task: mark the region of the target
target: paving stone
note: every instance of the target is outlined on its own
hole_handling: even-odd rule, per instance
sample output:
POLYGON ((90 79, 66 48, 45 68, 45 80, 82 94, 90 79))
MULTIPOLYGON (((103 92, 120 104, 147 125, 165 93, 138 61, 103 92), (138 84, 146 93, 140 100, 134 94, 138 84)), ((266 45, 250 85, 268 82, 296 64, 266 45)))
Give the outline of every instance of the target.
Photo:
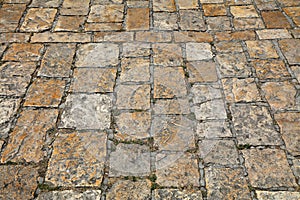
POLYGON ((299 65, 297 66, 292 66, 290 67, 295 76, 299 83, 300 81, 300 66, 299 65))
POLYGON ((207 16, 206 21, 208 25, 208 30, 218 31, 231 30, 230 23, 230 19, 227 17, 219 16, 221 17, 208 17, 207 16))
POLYGON ((87 186, 100 186, 103 176, 104 166, 106 155, 106 145, 107 137, 104 132, 96 132, 88 131, 86 132, 74 132, 67 134, 59 133, 54 142, 53 147, 53 152, 49 162, 45 181, 50 183, 56 186, 66 186, 70 187, 87 186))
POLYGON ((191 89, 191 95, 193 99, 193 103, 195 104, 199 104, 203 103, 216 99, 221 99, 222 97, 221 89, 220 89, 219 85, 215 85, 209 84, 211 85, 206 85, 194 84, 191 89))
POLYGON ((214 45, 217 51, 221 53, 241 53, 243 52, 243 48, 240 42, 236 41, 223 41, 219 42, 214 44, 214 45))
POLYGON ((160 12, 155 12, 157 13, 153 13, 154 25, 154 30, 178 30, 177 19, 177 15, 176 13, 160 12))
POLYGON ((37 169, 31 166, 11 165, 3 165, 1 166, 0 167, 0 178, 1 176, 0 183, 0 198, 3 199, 9 200, 18 199, 31 199, 34 197, 34 193, 37 187, 38 172, 37 169))
POLYGON ((149 82, 150 78, 150 63, 149 59, 139 58, 124 58, 126 59, 122 59, 121 66, 121 71, 119 79, 120 82, 149 82))
POLYGON ((215 35, 216 41, 223 41, 240 40, 255 40, 256 36, 254 31, 250 30, 245 30, 243 31, 238 31, 230 32, 232 31, 216 32, 215 35))
POLYGON ((239 1, 235 0, 226 0, 226 4, 229 5, 248 5, 252 3, 252 1, 250 0, 237 0, 239 1))
POLYGON ((110 166, 109 177, 130 176, 142 176, 149 175, 150 173, 150 148, 144 145, 134 144, 125 144, 121 143, 119 144, 118 144, 115 150, 111 152, 110 157, 110 166))
POLYGON ((153 107, 154 114, 189 114, 190 112, 189 106, 189 102, 187 98, 182 98, 184 99, 156 99, 154 104, 153 107))
POLYGON ((200 178, 198 170, 198 166, 197 161, 195 157, 189 153, 178 153, 170 154, 160 153, 156 155, 156 171, 157 179, 156 184, 157 182, 160 186, 167 187, 185 187, 189 186, 191 187, 195 187, 199 186, 199 178, 200 178), (172 157, 176 159, 172 161, 172 157))
POLYGON ((218 79, 215 62, 209 61, 191 61, 193 62, 188 62, 186 65, 189 74, 189 78, 188 79, 190 83, 201 82, 216 82, 218 79))
POLYGON ((287 29, 265 29, 263 30, 257 30, 256 32, 260 40, 261 39, 273 39, 288 38, 292 38, 291 34, 289 33, 287 29))
POLYGON ((238 165, 239 163, 238 152, 235 146, 235 145, 234 141, 230 140, 200 140, 198 144, 199 147, 200 157, 204 162, 206 164, 210 164, 229 165, 238 165))
POLYGON ((131 109, 142 110, 146 110, 150 108, 150 85, 119 85, 115 88, 115 92, 117 96, 116 104, 118 109, 131 109))
POLYGON ((197 120, 217 119, 226 119, 227 117, 226 111, 225 109, 223 100, 219 99, 218 99, 207 102, 205 102, 201 104, 198 106, 194 106, 194 110, 196 117, 197 120))
POLYGON ((61 121, 60 128, 76 128, 77 130, 92 129, 106 129, 110 127, 111 117, 110 111, 112 102, 110 95, 96 94, 72 94, 67 97, 64 107, 64 110, 61 117, 61 121))
POLYGON ((285 7, 292 6, 300 6, 300 2, 296 0, 278 0, 278 2, 281 6, 285 7))
POLYGON ((212 59, 213 55, 212 53, 211 46, 209 43, 187 43, 186 46, 186 52, 187 60, 190 61, 201 60, 212 59))
POLYGON ((73 80, 71 86, 71 92, 86 92, 90 93, 99 92, 103 93, 112 92, 114 87, 116 78, 117 70, 116 68, 75 68, 73 76, 73 80))
POLYGON ((279 145, 283 143, 280 138, 280 134, 276 131, 271 116, 268 111, 266 107, 259 106, 245 105, 232 105, 230 108, 233 118, 233 122, 234 128, 236 132, 236 136, 239 144, 262 145, 279 145))
POLYGON ((153 44, 153 47, 152 45, 154 55, 153 56, 153 63, 156 65, 171 66, 179 66, 183 64, 182 53, 182 52, 181 48, 179 44, 170 44, 165 43, 161 44, 153 44))
POLYGON ((250 194, 246 180, 246 179, 243 174, 244 174, 242 169, 240 168, 233 169, 231 168, 216 168, 210 167, 205 169, 207 188, 208 193, 207 194, 207 198, 208 200, 219 199, 240 199, 238 200, 247 199, 251 199, 250 194))
POLYGON ((224 1, 222 0, 200 0, 200 1, 202 4, 207 3, 224 3, 224 1))
POLYGON ((261 14, 263 19, 265 23, 267 28, 290 28, 291 26, 286 17, 279 11, 270 11, 266 12, 262 12, 261 14))
POLYGON ((83 25, 85 21, 85 17, 81 16, 59 16, 57 23, 54 29, 54 31, 81 31, 83 27, 83 25))
POLYGON ((122 113, 118 114, 120 115, 115 116, 115 128, 116 132, 114 136, 114 138, 118 139, 119 140, 132 140, 148 138, 150 135, 151 117, 151 113, 142 111, 144 112, 136 112, 128 113, 130 112, 122 113))
POLYGON ((127 30, 149 30, 150 24, 150 20, 149 15, 150 17, 150 12, 149 8, 129 8, 127 11, 127 22, 126 20, 127 26, 127 30))
POLYGON ((240 18, 236 19, 233 19, 233 24, 236 30, 240 30, 257 29, 261 29, 265 28, 264 24, 261 18, 240 18))
POLYGON ((47 132, 55 127, 56 120, 58 115, 58 110, 45 110, 26 110, 22 111, 15 127, 10 134, 9 140, 6 147, 2 152, 1 163, 5 163, 9 161, 16 162, 34 162, 36 163, 42 160, 47 153, 44 148, 46 141, 47 132))
POLYGON ((252 58, 268 59, 269 58, 277 58, 279 57, 271 41, 265 40, 261 40, 259 41, 246 41, 247 48, 250 56, 252 58))
POLYGON ((216 56, 216 59, 219 65, 219 69, 221 77, 249 77, 252 73, 251 74, 251 69, 244 54, 220 54, 216 56))
POLYGON ((75 53, 75 45, 73 44, 51 44, 47 49, 43 58, 40 68, 38 72, 38 76, 55 77, 69 77, 71 70, 73 57, 75 53))
POLYGON ((110 65, 117 65, 119 62, 118 55, 119 57, 119 49, 118 45, 114 44, 100 43, 90 43, 88 44, 84 44, 80 46, 78 51, 77 54, 76 66, 79 67, 102 67, 110 65))
POLYGON ((60 3, 60 0, 33 0, 31 4, 30 3, 30 7, 59 7, 60 3))
POLYGON ((185 97, 187 94, 187 90, 185 81, 184 76, 184 70, 180 67, 173 68, 169 67, 155 67, 154 70, 154 98, 168 98, 181 97, 185 97))
POLYGON ((1 33, 0 38, 1 42, 4 43, 10 43, 14 42, 18 43, 27 42, 29 41, 30 35, 29 33, 1 33))
POLYGON ((18 4, 26 4, 30 2, 30 0, 4 0, 1 2, 5 3, 18 4))
POLYGON ((128 1, 127 4, 128 8, 149 8, 149 1, 145 0, 146 1, 138 1, 132 0, 134 1, 128 1))
POLYGON ((253 5, 250 5, 246 6, 232 6, 230 7, 230 11, 234 17, 235 18, 244 18, 259 17, 257 12, 256 11, 254 6, 253 5))
POLYGON ((300 53, 299 55, 300 47, 300 40, 292 39, 283 39, 285 40, 280 40, 279 43, 281 50, 286 58, 288 60, 289 64, 300 64, 300 53))
POLYGON ((133 41, 134 34, 132 33, 134 32, 97 32, 95 33, 94 34, 94 42, 101 42, 105 41, 116 42, 128 42, 133 41))
POLYGON ((60 14, 63 15, 87 15, 89 12, 89 5, 90 1, 88 0, 64 0, 62 6, 62 8, 60 10, 60 14))
POLYGON ((180 31, 180 32, 175 31, 174 34, 174 38, 175 42, 212 42, 213 40, 211 34, 204 32, 185 31, 180 31))
POLYGON ((285 82, 267 82, 265 83, 261 86, 267 100, 271 106, 272 109, 276 111, 277 110, 283 110, 290 109, 294 110, 295 109, 299 110, 300 108, 300 103, 298 98, 297 97, 297 90, 293 84, 288 81, 283 81, 285 82))
POLYGON ((291 167, 293 171, 294 174, 298 180, 298 184, 299 184, 300 170, 300 159, 295 158, 291 161, 293 161, 293 165, 291 167))
POLYGON ((124 2, 121 0, 93 0, 93 4, 99 4, 104 5, 112 3, 115 4, 121 4, 124 2))
POLYGON ((203 5, 202 6, 202 7, 204 11, 204 16, 222 16, 227 14, 226 8, 224 4, 205 4, 203 5))
POLYGON ((124 5, 116 5, 110 4, 112 5, 95 5, 91 6, 91 10, 89 14, 89 16, 87 22, 103 22, 110 23, 121 22, 123 21, 123 17, 124 5))
POLYGON ((3 57, 3 60, 8 61, 38 61, 40 58, 40 54, 43 48, 43 45, 39 44, 31 44, 27 43, 21 44, 15 43, 11 45, 10 46, 6 52, 3 57))
POLYGON ((136 40, 142 42, 154 42, 152 43, 159 42, 170 42, 172 40, 171 33, 165 32, 137 32, 136 35, 136 40))
POLYGON ((152 121, 151 134, 154 139, 154 146, 158 148, 161 151, 177 151, 182 152, 188 149, 195 147, 194 141, 195 123, 186 117, 181 115, 175 116, 155 116, 152 121))
POLYGON ((85 199, 89 200, 91 199, 96 200, 100 200, 101 198, 101 190, 87 190, 83 192, 80 192, 72 190, 65 190, 63 191, 52 191, 39 194, 39 195, 37 198, 37 200, 51 199, 54 200, 70 200, 81 199, 85 199))
POLYGON ((50 29, 54 20, 57 11, 56 9, 46 8, 30 8, 27 13, 25 17, 25 19, 20 29, 21 31, 28 32, 37 32, 45 30, 50 29))
POLYGON ((154 198, 158 200, 159 199, 163 199, 168 200, 177 199, 194 200, 202 200, 202 198, 201 191, 188 190, 170 189, 158 189, 154 190, 154 198))
POLYGON ((161 11, 174 12, 176 11, 175 0, 154 0, 153 3, 153 11, 161 11))
POLYGON ((218 138, 228 137, 232 137, 232 135, 230 129, 230 123, 224 120, 215 120, 213 121, 198 122, 197 127, 196 133, 198 137, 207 139, 218 138))
POLYGON ((286 14, 291 17, 293 21, 296 25, 297 26, 299 27, 300 25, 300 16, 299 11, 300 13, 300 7, 288 7, 283 9, 286 14))
POLYGON ((222 79, 222 82, 226 100, 231 103, 236 102, 251 102, 262 101, 261 97, 254 79, 252 78, 242 79, 233 78, 229 79, 222 79))
POLYGON ((20 18, 21 20, 22 15, 26 8, 26 4, 3 4, 1 8, 0 9, 0 15, 1 19, 0 26, 0 32, 14 32, 18 26, 19 22, 20 18))
POLYGON ((62 80, 52 79, 36 79, 29 88, 27 93, 26 98, 24 105, 25 106, 31 106, 44 107, 44 106, 48 107, 48 106, 52 107, 56 107, 60 104, 63 94, 65 88, 66 82, 62 80))
POLYGON ((245 165, 247 169, 249 176, 250 182, 253 187, 265 188, 278 187, 295 187, 296 185, 295 178, 289 166, 287 161, 286 156, 283 150, 271 149, 257 150, 259 149, 252 149, 248 150, 241 150, 245 158, 245 165))
POLYGON ((196 0, 184 1, 186 0, 178 0, 177 4, 178 4, 179 9, 196 9, 200 6, 198 6, 198 1, 196 0))
POLYGON ((123 46, 123 50, 122 55, 125 57, 135 57, 146 56, 150 56, 150 44, 146 43, 136 42, 132 43, 124 43, 123 46))
POLYGON ((280 191, 275 192, 269 191, 256 191, 258 199, 259 200, 272 200, 283 199, 296 200, 300 198, 300 194, 298 192, 280 191))
POLYGON ((288 153, 289 151, 292 155, 296 156, 300 155, 299 143, 300 141, 299 133, 300 129, 300 122, 299 124, 300 118, 300 114, 299 112, 297 113, 281 113, 275 114, 275 119, 279 125, 281 130, 281 133, 287 147, 288 153))
POLYGON ((200 11, 196 10, 180 10, 179 13, 180 16, 179 25, 182 31, 183 30, 188 30, 203 31, 206 29, 204 21, 202 17, 202 13, 200 11))
POLYGON ((91 35, 88 33, 82 33, 64 32, 53 32, 55 33, 49 32, 44 32, 40 33, 34 33, 32 37, 31 38, 31 42, 35 43, 38 42, 61 42, 65 43, 76 42, 81 42, 79 43, 86 42, 90 42, 91 40, 91 35))
POLYGON ((278 7, 275 1, 273 0, 254 0, 254 1, 256 5, 259 10, 273 10, 278 9, 278 7))
POLYGON ((146 200, 151 198, 151 182, 148 180, 138 180, 134 182, 129 180, 120 180, 112 186, 106 195, 106 199, 110 200, 117 199, 127 199, 127 200, 131 199, 142 200, 146 200))
MULTIPOLYGON (((0 98, 0 108, 1 106, 0 113, 0 126, 1 130, 0 133, 0 138, 4 138, 8 136, 8 130, 4 130, 7 125, 9 129, 10 127, 10 125, 8 125, 4 124, 11 120, 16 113, 20 105, 21 101, 21 99, 12 99, 0 98)), ((0 145, 0 150, 2 146, 2 142, 0 145)))
POLYGON ((85 31, 118 31, 123 30, 122 23, 86 23, 85 26, 85 31))
POLYGON ((290 77, 290 75, 283 61, 277 60, 255 60, 251 63, 254 68, 255 68, 257 77, 262 80, 271 79, 278 79, 283 78, 290 77))

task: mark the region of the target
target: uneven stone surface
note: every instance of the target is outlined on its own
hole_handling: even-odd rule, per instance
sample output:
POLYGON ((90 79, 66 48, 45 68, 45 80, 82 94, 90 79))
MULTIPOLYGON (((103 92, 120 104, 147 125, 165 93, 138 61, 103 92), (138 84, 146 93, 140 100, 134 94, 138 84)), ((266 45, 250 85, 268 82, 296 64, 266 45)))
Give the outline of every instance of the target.
POLYGON ((291 39, 287 39, 279 41, 279 44, 283 53, 287 60, 288 60, 289 64, 300 64, 299 47, 300 43, 299 40, 291 39))
POLYGON ((155 193, 155 199, 165 199, 167 200, 176 199, 195 200, 202 200, 202 196, 200 191, 190 191, 186 190, 170 189, 158 189, 154 191, 155 193))
POLYGON ((296 200, 300 198, 300 194, 297 192, 280 191, 276 192, 262 191, 257 191, 257 195, 259 200, 270 200, 283 199, 296 200))
POLYGON ((130 8, 126 11, 128 12, 127 23, 127 29, 130 30, 149 30, 149 25, 150 27, 149 20, 149 8, 130 8))
POLYGON ((273 45, 270 41, 266 40, 264 41, 246 41, 247 48, 250 56, 252 58, 258 58, 262 59, 273 58, 277 58, 279 57, 273 45))
POLYGON ((3 55, 3 60, 8 61, 38 61, 40 58, 40 54, 43 47, 43 45, 39 44, 21 44, 13 43, 6 52, 4 56, 3 55))
POLYGON ((37 200, 51 199, 54 200, 63 200, 88 199, 100 200, 101 198, 101 190, 87 190, 83 192, 79 192, 72 190, 66 190, 62 191, 54 191, 42 193, 38 196, 37 200))
POLYGON ((287 77, 290 77, 290 75, 283 61, 275 60, 256 60, 252 62, 253 67, 255 68, 256 72, 258 78, 263 80, 270 79, 279 79, 287 77))
POLYGON ((188 43, 186 47, 187 55, 187 60, 189 61, 202 60, 211 59, 213 55, 212 56, 211 47, 208 43, 188 43))

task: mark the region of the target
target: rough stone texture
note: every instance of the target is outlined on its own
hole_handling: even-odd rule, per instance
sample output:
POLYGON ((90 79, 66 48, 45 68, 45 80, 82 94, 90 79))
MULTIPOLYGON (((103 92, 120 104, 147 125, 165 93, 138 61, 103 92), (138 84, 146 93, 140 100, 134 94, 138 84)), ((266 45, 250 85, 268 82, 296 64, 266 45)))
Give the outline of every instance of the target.
POLYGON ((159 99, 155 100, 153 107, 154 114, 189 114, 190 112, 190 106, 189 102, 187 98, 182 98, 184 99, 159 99))
MULTIPOLYGON (((19 43, 24 42, 28 42, 30 37, 30 34, 28 33, 1 33, 0 38, 0 39, 2 42, 2 43, 6 42, 4 43, 10 43, 15 42, 19 43)), ((2 54, 4 50, 0 48, 1 50, 0 49, 0 54, 2 54)), ((6 47, 3 44, 2 48, 6 47)))
POLYGON ((230 7, 230 11, 235 18, 244 18, 259 17, 256 11, 254 6, 252 5, 248 5, 250 6, 232 6, 230 7))
POLYGON ((208 30, 216 31, 220 31, 231 30, 230 23, 230 19, 228 17, 224 17, 222 16, 220 17, 208 17, 207 16, 206 21, 208 25, 208 30))
POLYGON ((51 28, 53 22, 57 11, 56 9, 44 8, 33 8, 29 9, 25 17, 25 19, 22 25, 20 30, 26 32, 36 32, 46 30, 51 28))
POLYGON ((26 7, 26 4, 3 4, 0 10, 1 21, 0 22, 0 32, 14 32, 15 30, 18 26, 19 21, 26 7))
POLYGON ((117 65, 119 62, 118 58, 119 54, 119 49, 118 45, 114 44, 98 43, 92 43, 88 44, 84 44, 80 46, 78 51, 77 54, 77 60, 75 65, 78 67, 104 67, 110 65, 117 65))
POLYGON ((175 42, 212 42, 213 40, 211 34, 204 32, 185 31, 176 32, 178 31, 174 32, 174 38, 175 42))
POLYGON ((149 16, 150 14, 149 8, 129 8, 127 11, 127 20, 126 22, 127 26, 127 30, 149 30, 150 22, 149 16))
POLYGON ((154 191, 154 198, 158 200, 161 199, 169 200, 176 199, 194 200, 202 200, 202 198, 201 191, 186 190, 170 189, 157 189, 155 190, 154 191))
POLYGON ((295 178, 289 166, 287 161, 286 156, 283 150, 271 149, 257 150, 259 149, 252 149, 248 150, 241 150, 245 158, 245 165, 247 169, 249 176, 250 182, 253 187, 265 188, 276 187, 295 187, 296 185, 295 178))
POLYGON ((287 39, 279 41, 279 43, 281 50, 286 58, 288 60, 289 64, 300 64, 300 41, 295 39, 287 39))
POLYGON ((288 81, 283 81, 285 82, 267 82, 262 85, 262 89, 268 102, 273 110, 286 110, 293 109, 300 110, 300 105, 299 98, 297 98, 297 91, 295 87, 292 83, 288 81))
POLYGON ((207 16, 222 16, 227 14, 226 8, 224 4, 205 4, 203 5, 202 6, 204 11, 204 15, 207 16))
POLYGON ((199 186, 199 180, 200 176, 198 170, 197 160, 191 154, 187 153, 168 154, 166 153, 160 153, 156 155, 156 168, 157 182, 160 186, 169 187, 185 187, 189 186, 191 187, 195 187, 199 186), (172 159, 173 156, 173 161, 172 159))
POLYGON ((259 200, 274 200, 281 199, 296 200, 300 199, 300 193, 296 192, 282 191, 275 192, 265 191, 256 191, 258 199, 259 200))
POLYGON ((122 23, 118 22, 120 23, 86 23, 85 26, 85 31, 119 31, 123 29, 122 24, 122 23))
POLYGON ((158 12, 153 14, 154 24, 154 29, 157 30, 178 30, 177 19, 177 14, 175 13, 162 12, 158 12))
POLYGON ((129 176, 142 176, 149 175, 150 173, 150 148, 144 145, 134 144, 125 144, 121 143, 117 145, 116 149, 111 152, 110 157, 110 168, 109 175, 110 177, 129 176))
POLYGON ((296 156, 300 155, 300 151, 299 147, 300 139, 299 133, 300 129, 300 113, 298 112, 296 113, 283 113, 275 114, 275 119, 279 125, 281 130, 281 133, 287 147, 288 153, 289 151, 292 155, 296 156))
POLYGON ((43 106, 50 107, 56 107, 60 104, 63 94, 66 83, 65 81, 54 79, 36 79, 29 88, 27 93, 26 98, 24 105, 25 106, 30 106, 45 107, 43 106))
POLYGON ((136 35, 136 41, 143 42, 170 42, 172 38, 171 37, 171 33, 163 32, 164 33, 158 32, 137 32, 136 35))
POLYGON ((237 41, 223 41, 221 42, 215 43, 216 50, 220 53, 242 53, 243 51, 243 49, 241 43, 237 41))
POLYGON ((34 162, 36 163, 42 160, 47 154, 43 146, 46 145, 46 137, 49 137, 47 132, 55 128, 55 124, 57 119, 58 114, 57 110, 45 110, 26 110, 22 111, 15 127, 11 133, 9 139, 8 143, 6 147, 3 151, 1 157, 1 163, 5 163, 9 161, 16 162, 34 162))
POLYGON ((267 28, 289 28, 291 27, 290 24, 285 16, 279 11, 270 11, 266 12, 262 12, 262 17, 265 23, 267 28))
POLYGON ((94 33, 94 42, 101 42, 105 41, 116 42, 128 42, 133 41, 134 36, 133 32, 98 32, 94 33))
POLYGON ((288 38, 292 38, 291 34, 289 33, 287 29, 265 29, 263 30, 257 30, 256 32, 259 37, 259 39, 273 39, 288 38))
POLYGON ((186 48, 187 59, 188 61, 203 60, 210 59, 213 57, 211 49, 211 45, 207 43, 187 43, 186 48))
POLYGON ((113 5, 95 5, 91 6, 91 10, 89 14, 89 16, 87 22, 101 22, 110 23, 121 22, 123 21, 123 17, 124 5, 115 5, 111 4, 113 5))
MULTIPOLYGON (((265 28, 264 24, 261 18, 240 18, 236 19, 233 19, 233 23, 236 30, 241 30, 256 29, 260 29, 265 28)), ((249 35, 248 36, 249 38, 249 35)))
POLYGON ((149 59, 137 58, 125 58, 127 59, 123 59, 121 63, 121 68, 120 79, 119 77, 120 82, 149 82, 150 78, 150 64, 149 59))
POLYGON ((60 12, 61 15, 87 15, 89 11, 89 1, 87 0, 81 1, 83 0, 64 0, 60 12))
POLYGON ((116 95, 117 101, 116 99, 116 104, 118 109, 129 109, 146 110, 150 108, 150 85, 118 85, 115 89, 116 95))
POLYGON ((37 187, 38 172, 37 169, 31 166, 11 165, 4 165, 0 166, 0 198, 3 199, 9 200, 20 199, 31 199, 34 197, 34 193, 37 187))
POLYGON ((299 83, 300 81, 300 66, 299 65, 297 66, 292 66, 291 69, 295 76, 299 83))
POLYGON ((234 102, 251 102, 262 101, 256 84, 254 79, 253 78, 243 79, 231 78, 233 79, 222 79, 222 82, 226 100, 231 103, 234 102))
POLYGON ((193 103, 195 104, 199 104, 203 103, 216 99, 221 99, 222 97, 221 89, 220 88, 218 84, 212 85, 204 85, 196 84, 192 86, 191 91, 191 95, 193 99, 193 103))
POLYGON ((263 145, 278 145, 283 143, 280 138, 280 134, 276 131, 271 116, 268 111, 266 107, 259 106, 245 105, 232 105, 230 108, 233 118, 233 122, 234 128, 236 132, 236 136, 239 144, 263 145))
POLYGON ((192 30, 199 31, 199 30, 203 31, 206 29, 204 21, 202 17, 202 13, 200 11, 196 10, 180 10, 179 12, 180 18, 179 25, 182 31, 183 30, 192 30))
POLYGON ((265 40, 261 41, 246 41, 247 48, 250 56, 252 58, 268 59, 269 58, 277 58, 279 57, 271 41, 265 40))
MULTIPOLYGON (((256 36, 254 31, 250 30, 244 30, 242 31, 236 31, 230 32, 232 31, 216 32, 215 35, 216 41, 220 41, 237 40, 255 40, 256 36)), ((245 18, 246 19, 241 19, 243 20, 247 19, 245 18)))
POLYGON ((155 65, 171 66, 178 66, 182 65, 183 61, 182 60, 182 51, 179 45, 177 44, 154 44, 153 47, 153 53, 154 51, 153 60, 155 61, 153 61, 155 65))
POLYGON ((276 2, 272 0, 254 0, 255 3, 259 10, 271 10, 276 9, 278 8, 276 2))
POLYGON ((47 172, 45 181, 50 183, 56 186, 67 186, 71 187, 82 186, 99 186, 102 180, 105 160, 106 156, 106 143, 107 137, 104 132, 96 132, 89 131, 85 132, 74 132, 66 134, 60 132, 53 145, 53 152, 50 159, 47 172))
POLYGON ((300 13, 300 8, 298 7, 288 7, 283 9, 286 14, 290 17, 291 17, 293 21, 296 25, 297 26, 299 27, 300 25, 300 16, 299 11, 300 13))
POLYGON ((184 1, 186 0, 178 0, 178 3, 177 1, 179 9, 195 9, 199 7, 198 5, 198 1, 196 0, 184 1))
POLYGON ((150 44, 137 42, 135 43, 124 43, 123 46, 123 53, 122 51, 123 56, 128 57, 134 57, 145 56, 149 56, 150 54, 150 44))
POLYGON ((175 0, 154 0, 153 3, 153 11, 165 11, 172 12, 176 11, 175 0))
POLYGON ((60 1, 58 0, 33 0, 31 4, 29 5, 32 7, 59 7, 60 1))
POLYGON ((65 104, 61 106, 64 108, 61 118, 61 122, 60 127, 63 128, 74 128, 78 130, 85 129, 106 129, 110 127, 111 118, 110 109, 111 111, 112 101, 110 95, 94 94, 70 94, 67 98, 65 104))
POLYGON ((85 17, 81 16, 59 16, 57 23, 54 29, 56 31, 78 31, 82 30, 83 25, 85 21, 85 17))
POLYGON ((215 121, 211 121, 201 122, 197 124, 197 128, 196 133, 198 137, 208 139, 217 138, 228 137, 232 137, 232 134, 231 134, 229 122, 224 120, 213 120, 215 121))
POLYGON ((151 182, 148 180, 138 180, 135 182, 128 180, 121 180, 117 182, 107 191, 106 198, 108 200, 123 199, 130 200, 128 199, 143 200, 147 200, 151 198, 151 182))
POLYGON ((1 99, 0 97, 0 108, 1 106, 0 113, 0 123, 1 125, 10 120, 11 117, 16 114, 17 109, 18 109, 21 102, 21 99, 6 99, 2 97, 1 99))
POLYGON ((109 92, 113 92, 113 88, 115 84, 115 82, 117 70, 116 68, 76 68, 74 71, 73 78, 74 76, 73 81, 71 85, 71 91, 74 92, 90 92, 88 93, 100 92, 105 93, 109 92))
POLYGON ((31 42, 90 42, 91 40, 91 35, 88 33, 82 33, 64 32, 42 32, 40 33, 34 33, 32 37, 31 38, 31 42))
POLYGON ((43 45, 39 44, 28 44, 30 43, 23 44, 19 44, 15 43, 11 45, 6 52, 3 57, 3 60, 8 61, 37 61, 40 59, 40 55, 42 48, 43 50, 43 45))
POLYGON ((227 117, 227 116, 224 103, 222 99, 213 99, 213 100, 206 102, 204 102, 197 106, 194 106, 194 110, 196 117, 197 120, 201 120, 216 119, 226 119, 227 117))
POLYGON ((119 115, 115 116, 115 128, 116 132, 114 136, 116 139, 121 140, 131 140, 148 138, 150 135, 151 117, 151 113, 149 112, 135 112, 131 113, 127 112, 125 113, 120 113, 119 115))
POLYGON ((214 62, 210 61, 191 61, 193 62, 188 62, 186 66, 189 74, 188 80, 192 83, 201 82, 216 82, 218 79, 216 68, 216 64, 214 62))
POLYGON ((210 167, 205 169, 206 180, 208 193, 207 194, 207 199, 209 200, 220 199, 234 199, 238 200, 251 199, 250 194, 246 180, 246 178, 242 175, 244 174, 242 169, 240 168, 233 169, 231 168, 216 168, 210 167))
POLYGON ((155 67, 154 70, 154 98, 169 98, 180 97, 184 97, 187 95, 187 91, 184 76, 184 70, 180 67, 173 68, 169 67, 155 67))
POLYGON ((79 199, 90 200, 100 200, 101 198, 101 190, 87 190, 83 192, 79 192, 72 190, 65 190, 63 191, 52 191, 39 194, 39 195, 37 198, 37 200, 43 200, 47 199, 56 200, 75 200, 79 199))
POLYGON ((262 80, 271 79, 279 79, 283 78, 290 77, 290 75, 283 61, 277 60, 256 60, 252 62, 252 66, 255 68, 257 77, 262 80))

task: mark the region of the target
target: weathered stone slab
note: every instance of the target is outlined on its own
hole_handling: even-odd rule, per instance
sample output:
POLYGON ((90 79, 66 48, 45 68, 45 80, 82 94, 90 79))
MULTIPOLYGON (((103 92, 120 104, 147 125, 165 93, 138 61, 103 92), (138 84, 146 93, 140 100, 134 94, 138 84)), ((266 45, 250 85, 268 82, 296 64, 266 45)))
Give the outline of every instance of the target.
POLYGON ((190 112, 190 105, 188 99, 184 98, 185 99, 157 99, 154 104, 153 107, 154 114, 189 114, 190 112))
POLYGON ((95 5, 91 6, 91 10, 89 14, 89 16, 87 22, 102 22, 109 23, 122 22, 123 20, 124 5, 111 4, 109 5, 95 5))
POLYGON ((39 195, 37 198, 37 200, 43 200, 47 199, 56 200, 75 200, 79 199, 90 200, 101 200, 101 190, 87 190, 83 192, 80 192, 72 190, 66 190, 62 191, 52 191, 39 194, 39 195))
POLYGON ((21 44, 15 43, 11 45, 5 53, 3 57, 3 60, 8 61, 38 61, 40 58, 40 54, 43 48, 43 45, 39 44, 31 44, 27 43, 21 44))
POLYGON ((149 59, 137 58, 124 58, 126 59, 122 59, 121 66, 121 71, 119 79, 120 82, 149 82, 150 80, 150 61, 149 59))
POLYGON ((250 56, 252 58, 268 59, 269 58, 277 58, 279 57, 271 41, 265 40, 261 40, 259 41, 246 41, 247 48, 250 56))
POLYGON ((300 41, 296 39, 287 39, 283 40, 280 40, 279 43, 281 49, 283 53, 287 60, 288 60, 289 64, 300 64, 300 45, 300 41))
POLYGON ((154 191, 154 195, 155 199, 168 199, 166 200, 177 199, 194 200, 202 200, 202 198, 201 191, 186 190, 172 189, 157 189, 155 190, 154 191))
POLYGON ((280 191, 276 192, 268 191, 256 191, 258 199, 259 200, 274 200, 281 199, 296 200, 300 199, 300 194, 298 192, 280 191))
POLYGON ((192 83, 201 82, 216 82, 218 79, 215 62, 209 61, 191 61, 193 62, 188 62, 186 66, 189 74, 188 80, 192 83))
POLYGON ((207 43, 187 43, 186 48, 187 59, 188 61, 203 60, 212 59, 213 56, 211 48, 211 45, 207 43))
POLYGON ((268 79, 279 79, 283 78, 290 77, 290 75, 283 61, 277 60, 256 60, 251 62, 252 65, 255 69, 256 70, 256 74, 258 78, 263 80, 268 79))
POLYGON ((218 138, 225 138, 232 137, 232 134, 231 134, 229 122, 228 122, 224 120, 216 120, 212 121, 208 121, 200 122, 197 124, 197 129, 196 133, 198 137, 207 139, 218 138))
POLYGON ((153 61, 155 65, 172 66, 179 66, 183 64, 182 55, 182 51, 180 45, 176 44, 169 44, 163 43, 165 44, 154 44, 153 47, 153 53, 154 53, 153 57, 154 61, 153 61))

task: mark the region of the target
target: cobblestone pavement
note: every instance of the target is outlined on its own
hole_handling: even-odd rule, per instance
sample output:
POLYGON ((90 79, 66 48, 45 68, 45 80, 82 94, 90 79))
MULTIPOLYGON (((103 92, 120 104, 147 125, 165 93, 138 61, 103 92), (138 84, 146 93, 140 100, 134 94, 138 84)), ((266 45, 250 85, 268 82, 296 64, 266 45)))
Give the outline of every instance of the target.
POLYGON ((79 199, 100 200, 110 199, 155 200, 300 200, 300 0, 0 0, 0 200, 47 199, 62 200, 79 199))

